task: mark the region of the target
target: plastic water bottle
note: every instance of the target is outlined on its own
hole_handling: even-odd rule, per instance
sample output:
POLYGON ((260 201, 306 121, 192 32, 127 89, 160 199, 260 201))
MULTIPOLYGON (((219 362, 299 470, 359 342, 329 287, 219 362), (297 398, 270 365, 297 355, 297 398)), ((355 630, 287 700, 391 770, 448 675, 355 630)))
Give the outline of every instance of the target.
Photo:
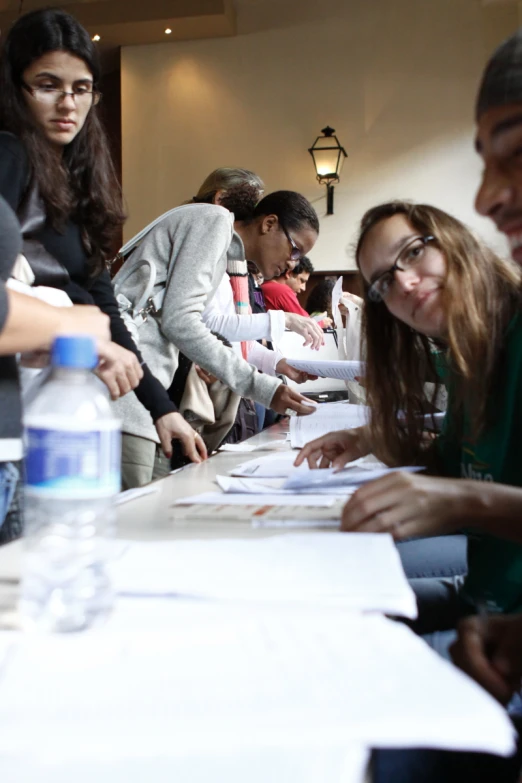
POLYGON ((120 489, 121 437, 120 421, 114 417, 106 387, 90 372, 97 364, 95 344, 90 337, 77 336, 56 338, 52 351, 52 371, 25 413, 26 447, 26 483, 25 548, 19 609, 26 625, 52 631, 75 631, 87 628, 108 614, 112 608, 113 594, 107 571, 110 539, 114 532, 114 498, 120 489))

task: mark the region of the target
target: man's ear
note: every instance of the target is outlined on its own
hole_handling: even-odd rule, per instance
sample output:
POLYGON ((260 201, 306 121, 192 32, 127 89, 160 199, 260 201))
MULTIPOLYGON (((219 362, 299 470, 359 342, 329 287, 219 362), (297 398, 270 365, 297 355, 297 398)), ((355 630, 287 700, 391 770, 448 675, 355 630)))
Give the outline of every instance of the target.
POLYGON ((263 217, 262 221, 260 226, 262 234, 266 234, 278 229, 279 227, 279 221, 277 216, 272 214, 263 217))

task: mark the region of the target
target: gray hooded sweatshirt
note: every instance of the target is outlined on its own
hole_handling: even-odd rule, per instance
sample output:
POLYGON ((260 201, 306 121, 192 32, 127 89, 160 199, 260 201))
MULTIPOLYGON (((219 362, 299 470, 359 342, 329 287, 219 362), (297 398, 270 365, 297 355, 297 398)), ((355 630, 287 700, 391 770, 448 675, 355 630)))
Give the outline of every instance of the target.
MULTIPOLYGON (((228 260, 244 260, 245 252, 241 239, 234 229, 234 215, 220 206, 204 204, 188 204, 176 209, 147 235, 125 263, 125 270, 131 265, 137 269, 127 280, 120 291, 134 304, 145 288, 149 275, 146 267, 138 268, 143 258, 153 261, 157 270, 155 294, 164 287, 165 293, 161 313, 156 317, 150 315, 139 331, 140 349, 144 359, 157 379, 168 389, 171 384, 178 365, 179 351, 221 380, 235 392, 269 407, 275 392, 281 383, 280 379, 259 373, 257 369, 239 357, 212 334, 202 320, 202 313, 214 294, 227 269, 228 260)), ((122 418, 124 432, 159 442, 151 416, 132 392, 114 403, 117 413, 122 418)))

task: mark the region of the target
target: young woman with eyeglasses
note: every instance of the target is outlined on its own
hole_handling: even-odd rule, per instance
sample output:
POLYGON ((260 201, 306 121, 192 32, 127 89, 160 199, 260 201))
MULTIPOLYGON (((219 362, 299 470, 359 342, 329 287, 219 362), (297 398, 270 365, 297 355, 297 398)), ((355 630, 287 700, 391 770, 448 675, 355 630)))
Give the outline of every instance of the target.
MULTIPOLYGON (((293 248, 281 226, 291 233, 301 255, 309 251, 317 239, 319 222, 313 207, 302 195, 291 191, 277 191, 252 204, 252 193, 241 184, 238 191, 231 187, 227 194, 219 193, 220 204, 214 203, 217 193, 208 194, 209 203, 200 196, 192 202, 171 210, 143 237, 139 245, 133 250, 115 279, 119 299, 130 309, 140 300, 144 289, 144 262, 154 262, 158 289, 163 291, 161 310, 140 327, 140 340, 144 357, 158 378, 169 388, 178 367, 179 353, 221 381, 240 396, 251 399, 282 414, 290 409, 301 414, 314 412, 308 400, 275 377, 259 372, 245 358, 248 352, 246 344, 241 345, 241 354, 237 355, 223 344, 212 332, 227 320, 232 332, 225 333, 231 340, 248 342, 254 335, 242 332, 245 326, 236 314, 219 312, 202 315, 218 292, 231 287, 225 276, 246 279, 246 259, 255 263, 265 277, 271 278, 293 263, 293 248)), ((167 469, 154 453, 154 431, 131 395, 116 403, 123 424, 123 437, 125 483, 134 486, 167 469)), ((236 313, 245 315, 248 307, 248 288, 246 284, 242 295, 238 285, 234 298, 236 313)), ((269 320, 255 315, 257 321, 269 320)))
POLYGON ((366 295, 363 324, 367 350, 366 387, 370 414, 369 426, 357 432, 334 433, 306 447, 300 457, 328 464, 332 459, 341 462, 372 450, 389 465, 426 464, 433 476, 395 473, 359 488, 344 508, 342 529, 391 533, 397 541, 412 536, 433 536, 469 528, 469 573, 456 594, 453 585, 429 585, 421 579, 419 630, 453 627, 457 616, 483 608, 504 613, 522 610, 522 546, 511 541, 522 542, 522 473, 519 454, 522 440, 522 351, 521 270, 513 263, 502 260, 481 245, 459 221, 434 207, 395 202, 370 210, 362 220, 356 256, 366 295), (438 366, 450 393, 443 433, 427 448, 423 430, 423 414, 428 410, 424 384, 428 372, 435 374, 438 366), (433 599, 439 602, 431 618, 427 613, 428 603, 433 610, 433 599))
POLYGON ((23 250, 35 276, 35 284, 63 288, 74 304, 95 304, 110 317, 112 340, 98 369, 114 400, 136 388, 136 396, 150 413, 165 452, 170 454, 172 438, 181 439, 187 455, 198 462, 200 458, 194 444, 193 431, 179 414, 165 390, 143 363, 139 352, 120 316, 105 262, 112 255, 117 232, 124 220, 121 192, 111 159, 108 142, 99 114, 100 68, 96 48, 86 30, 69 14, 56 8, 31 12, 19 18, 10 30, 3 44, 0 65, 0 193, 17 213, 25 236, 23 250))

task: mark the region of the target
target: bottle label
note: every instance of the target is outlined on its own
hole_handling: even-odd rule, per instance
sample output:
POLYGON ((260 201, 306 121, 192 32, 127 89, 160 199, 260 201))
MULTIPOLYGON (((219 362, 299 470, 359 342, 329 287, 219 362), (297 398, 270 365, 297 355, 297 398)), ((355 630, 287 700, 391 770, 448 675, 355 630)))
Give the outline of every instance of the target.
POLYGON ((105 497, 118 493, 121 488, 120 472, 121 458, 121 434, 119 429, 104 429, 77 431, 32 427, 27 427, 26 432, 27 447, 25 464, 27 489, 33 494, 50 495, 71 498, 105 497))

